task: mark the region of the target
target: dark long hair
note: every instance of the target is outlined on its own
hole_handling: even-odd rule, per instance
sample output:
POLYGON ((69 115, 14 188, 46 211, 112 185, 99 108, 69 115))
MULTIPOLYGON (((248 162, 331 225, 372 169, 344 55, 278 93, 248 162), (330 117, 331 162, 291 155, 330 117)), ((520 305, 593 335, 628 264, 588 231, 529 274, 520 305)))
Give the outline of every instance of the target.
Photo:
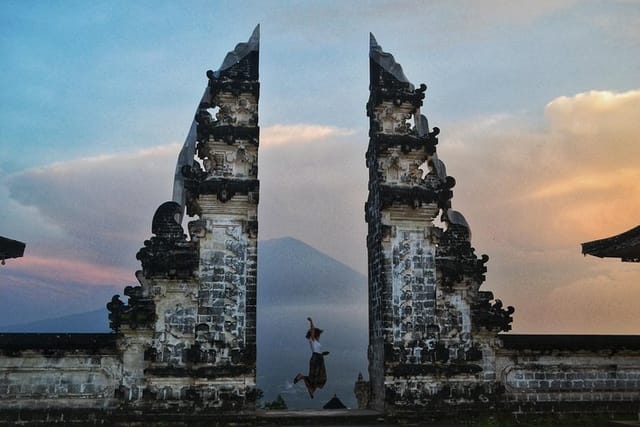
MULTIPOLYGON (((316 339, 319 339, 321 334, 322 334, 323 330, 318 328, 314 328, 315 334, 316 339)), ((311 337, 311 329, 309 329, 306 334, 306 339, 310 339, 311 337)))

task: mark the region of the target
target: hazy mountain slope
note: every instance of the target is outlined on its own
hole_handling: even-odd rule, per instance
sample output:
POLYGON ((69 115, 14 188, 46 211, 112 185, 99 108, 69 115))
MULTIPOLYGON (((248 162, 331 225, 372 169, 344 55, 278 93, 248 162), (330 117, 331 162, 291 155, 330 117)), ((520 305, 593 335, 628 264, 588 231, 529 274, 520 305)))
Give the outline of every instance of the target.
MULTIPOLYGON (((0 327, 28 323, 49 318, 56 318, 82 312, 103 308, 115 293, 122 293, 123 288, 130 283, 124 283, 119 286, 101 286, 76 283, 68 283, 54 278, 46 279, 30 276, 26 273, 0 269, 0 327)), ((135 280, 133 271, 131 276, 134 282, 135 280)))
POLYGON ((26 323, 4 326, 0 326, 0 332, 39 332, 43 333, 56 332, 85 333, 101 333, 110 332, 108 317, 108 312, 106 307, 103 309, 47 319, 26 323))
POLYGON ((262 303, 273 305, 289 304, 293 302, 308 304, 318 302, 343 305, 353 303, 356 298, 362 296, 362 292, 366 290, 366 278, 356 271, 310 246, 298 240, 291 238, 282 238, 259 242, 258 263, 258 295, 262 303))
POLYGON ((368 334, 366 277, 311 247, 294 239, 285 238, 261 242, 259 247, 258 292, 258 386, 264 390, 266 400, 273 400, 280 393, 291 408, 320 408, 336 393, 347 406, 354 407, 356 403, 353 393, 354 383, 360 370, 366 375, 367 364, 366 357, 368 334), (307 316, 312 316, 318 327, 324 330, 321 340, 323 347, 332 353, 326 359, 328 382, 324 389, 318 392, 313 400, 308 397, 305 387, 300 383, 293 387, 292 380, 298 372, 307 373, 310 354, 309 344, 304 337, 308 327, 307 316))

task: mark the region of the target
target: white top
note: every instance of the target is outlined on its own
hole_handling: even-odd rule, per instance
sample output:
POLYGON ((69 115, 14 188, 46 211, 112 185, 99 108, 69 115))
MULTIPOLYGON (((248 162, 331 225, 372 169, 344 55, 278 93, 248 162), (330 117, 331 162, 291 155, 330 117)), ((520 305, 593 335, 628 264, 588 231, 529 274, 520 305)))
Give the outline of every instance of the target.
POLYGON ((317 353, 322 353, 322 347, 319 341, 310 339, 309 341, 311 349, 312 352, 317 353))

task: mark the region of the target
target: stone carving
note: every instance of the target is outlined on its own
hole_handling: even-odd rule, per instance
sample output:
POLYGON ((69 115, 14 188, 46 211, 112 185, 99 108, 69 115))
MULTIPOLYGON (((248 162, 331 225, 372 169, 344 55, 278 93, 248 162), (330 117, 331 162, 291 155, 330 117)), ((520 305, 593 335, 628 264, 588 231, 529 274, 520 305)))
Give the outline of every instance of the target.
POLYGON ((366 409, 369 407, 370 393, 370 383, 364 380, 362 373, 360 372, 357 378, 354 389, 354 393, 356 397, 358 404, 358 409, 366 409))
MULTIPOLYGON (((387 73, 391 76, 384 83, 404 85, 409 89, 413 91, 414 87, 409 81, 405 75, 400 64, 398 64, 392 54, 383 51, 372 33, 370 33, 370 59, 374 62, 387 73)), ((384 87, 389 86, 384 84, 382 86, 384 87)))
POLYGON ((511 328, 511 323, 514 321, 512 316, 515 311, 514 307, 510 306, 503 308, 503 304, 501 300, 497 299, 492 303, 494 299, 492 292, 486 291, 480 293, 480 300, 472 307, 473 311, 473 315, 474 325, 485 328, 488 330, 498 332, 508 332, 511 328))
POLYGON ((189 215, 202 215, 202 209, 199 195, 216 194, 218 201, 227 202, 238 194, 246 195, 257 201, 258 184, 257 177, 257 149, 259 137, 258 114, 259 85, 258 78, 259 50, 259 26, 257 26, 248 42, 238 44, 234 50, 228 53, 219 69, 207 72, 208 86, 199 104, 188 140, 179 161, 180 175, 175 181, 180 183, 178 192, 183 198, 189 215), (203 165, 193 161, 195 152, 199 157, 203 165))
POLYGON ((153 219, 152 232, 155 236, 144 242, 144 247, 136 254, 137 259, 141 261, 145 277, 155 276, 178 277, 188 278, 192 276, 198 265, 197 250, 197 243, 187 241, 182 227, 175 219, 181 215, 181 206, 175 202, 166 202, 157 209, 153 219))
POLYGON ((115 332, 119 332, 124 325, 132 329, 136 329, 140 327, 151 328, 156 318, 154 301, 150 296, 146 295, 141 286, 127 286, 124 291, 124 295, 130 298, 127 304, 121 301, 119 295, 113 296, 112 300, 106 305, 109 312, 110 328, 115 332))
POLYGON ((427 337, 427 325, 434 323, 435 305, 435 273, 434 252, 429 242, 424 240, 424 236, 420 236, 416 233, 402 232, 397 238, 393 248, 393 292, 394 318, 394 346, 405 350, 403 363, 421 363, 423 350, 425 346, 424 342, 427 337))
MULTIPOLYGON (((247 44, 240 44, 227 57, 219 70, 206 72, 209 80, 207 94, 198 108, 196 133, 197 144, 196 153, 200 161, 184 169, 185 185, 188 194, 187 210, 201 218, 189 224, 190 234, 199 245, 199 263, 193 343, 186 351, 186 359, 209 372, 228 373, 233 372, 238 381, 248 385, 250 396, 255 373, 255 310, 257 250, 257 209, 259 186, 257 171, 259 136, 258 119, 259 84, 258 79, 258 28, 247 44)), ((246 394, 234 388, 240 397, 246 394)))
POLYGON ((245 348, 246 336, 246 301, 247 287, 246 283, 247 263, 246 255, 248 241, 241 225, 233 225, 217 226, 213 223, 208 226, 208 235, 212 236, 212 241, 221 246, 204 260, 201 270, 201 280, 198 305, 199 333, 201 341, 209 343, 206 347, 210 357, 213 351, 216 356, 216 363, 227 363, 233 360, 238 362, 240 355, 245 348))
POLYGON ((446 398, 455 399, 489 399, 495 391, 489 379, 492 371, 484 371, 490 362, 491 342, 476 332, 506 330, 511 320, 512 308, 503 309, 500 302, 490 303, 478 289, 485 279, 487 256, 477 257, 471 243, 471 231, 462 214, 450 208, 455 179, 447 175, 445 166, 436 153, 439 129, 429 130, 429 122, 420 112, 427 85, 413 86, 393 56, 383 51, 372 35, 370 54, 370 97, 366 108, 370 123, 370 141, 366 157, 370 172, 369 197, 365 206, 368 232, 370 315, 370 362, 371 406, 378 408, 417 408, 446 398), (446 230, 436 227, 432 221, 440 211, 446 230))
POLYGON ((223 92, 218 94, 212 101, 212 104, 219 107, 216 116, 215 124, 212 120, 202 124, 210 126, 256 126, 258 120, 257 111, 258 107, 257 100, 251 95, 243 94, 235 97, 233 93, 227 93, 223 92))
POLYGON ((136 360, 132 376, 120 386, 123 396, 139 405, 158 405, 162 402, 176 400, 218 411, 239 410, 255 404, 255 317, 257 265, 257 210, 259 183, 257 179, 257 154, 259 131, 257 126, 258 80, 258 28, 247 43, 241 43, 228 55, 218 71, 208 73, 208 86, 198 108, 192 129, 194 148, 191 158, 181 152, 180 180, 188 214, 200 216, 189 224, 189 241, 180 223, 182 208, 178 202, 166 202, 154 214, 151 237, 137 255, 143 267, 138 276, 141 286, 124 290, 130 299, 127 305, 116 296, 109 305, 113 329, 127 334, 120 342, 127 360, 136 360), (143 327, 147 328, 140 333, 131 330, 143 327))
POLYGON ((214 78, 224 80, 241 80, 244 78, 248 80, 258 80, 258 57, 260 37, 260 26, 257 25, 249 39, 246 43, 238 43, 233 51, 227 53, 220 68, 216 72, 208 71, 207 73, 210 79, 214 78))
POLYGON ((383 104, 383 108, 376 109, 376 119, 380 126, 379 130, 384 133, 389 134, 407 134, 411 131, 412 127, 407 121, 411 119, 412 115, 410 112, 410 107, 406 109, 402 109, 390 105, 385 107, 383 104))

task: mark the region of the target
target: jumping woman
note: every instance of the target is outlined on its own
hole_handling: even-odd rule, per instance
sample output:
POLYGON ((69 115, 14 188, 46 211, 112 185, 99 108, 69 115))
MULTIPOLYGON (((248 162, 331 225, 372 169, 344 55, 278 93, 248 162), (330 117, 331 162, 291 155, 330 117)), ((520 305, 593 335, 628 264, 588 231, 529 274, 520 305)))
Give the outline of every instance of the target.
POLYGON ((294 385, 301 380, 303 380, 311 398, 313 399, 316 389, 321 388, 326 384, 327 378, 324 360, 324 356, 329 354, 329 352, 323 352, 322 347, 319 341, 320 336, 323 330, 315 327, 311 318, 310 317, 306 319, 310 322, 310 326, 305 338, 309 341, 312 354, 309 364, 309 372, 307 376, 298 373, 294 379, 294 385))

